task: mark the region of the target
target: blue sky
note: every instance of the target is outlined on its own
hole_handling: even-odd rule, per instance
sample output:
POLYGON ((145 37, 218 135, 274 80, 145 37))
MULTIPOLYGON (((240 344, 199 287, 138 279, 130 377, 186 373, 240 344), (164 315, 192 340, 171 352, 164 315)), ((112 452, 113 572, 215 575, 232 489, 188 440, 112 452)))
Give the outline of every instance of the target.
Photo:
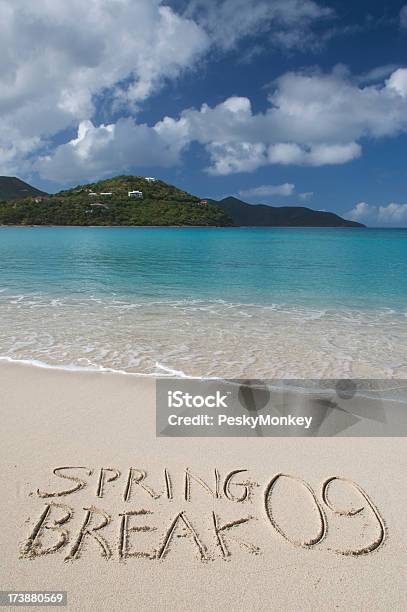
POLYGON ((85 5, 82 0, 38 0, 34 3, 0 1, 0 174, 17 175, 50 192, 79 183, 123 173, 156 176, 198 195, 219 198, 232 194, 250 202, 278 205, 303 205, 337 212, 372 225, 407 226, 407 171, 405 157, 407 139, 407 7, 403 2, 322 2, 304 0, 91 0, 85 5))

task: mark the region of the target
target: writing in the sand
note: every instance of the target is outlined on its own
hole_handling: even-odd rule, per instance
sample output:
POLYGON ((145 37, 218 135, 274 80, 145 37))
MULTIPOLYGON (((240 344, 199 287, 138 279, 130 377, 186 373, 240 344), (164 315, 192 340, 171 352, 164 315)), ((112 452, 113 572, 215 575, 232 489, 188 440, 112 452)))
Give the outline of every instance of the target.
POLYGON ((323 550, 346 556, 366 555, 375 551, 384 543, 386 536, 385 523, 376 505, 362 487, 354 481, 338 476, 332 476, 321 482, 317 493, 308 482, 296 475, 279 473, 273 475, 262 484, 251 477, 248 469, 240 467, 223 473, 217 468, 204 477, 188 468, 178 472, 163 468, 160 477, 151 480, 145 469, 131 467, 125 471, 110 467, 65 466, 53 468, 53 475, 63 486, 49 489, 38 489, 30 495, 43 503, 34 521, 30 521, 30 532, 21 549, 21 557, 33 559, 53 554, 59 555, 66 561, 73 561, 89 554, 121 560, 132 558, 158 560, 169 559, 176 544, 183 547, 183 555, 194 555, 200 560, 230 559, 236 551, 242 549, 250 554, 261 554, 264 542, 275 538, 291 546, 315 550, 323 550), (282 520, 275 506, 283 504, 290 517, 290 505, 295 503, 290 494, 280 499, 286 483, 303 496, 304 504, 303 516, 312 516, 312 532, 305 528, 303 536, 298 537, 298 524, 303 528, 302 519, 294 524, 282 520), (321 546, 328 533, 328 524, 340 516, 344 546, 321 546), (370 526, 369 533, 364 542, 349 540, 349 521, 358 517, 370 526), (338 487, 357 497, 361 502, 345 509, 337 500, 338 487), (109 512, 106 506, 114 502, 115 512, 109 512), (70 503, 79 500, 75 507, 70 503))

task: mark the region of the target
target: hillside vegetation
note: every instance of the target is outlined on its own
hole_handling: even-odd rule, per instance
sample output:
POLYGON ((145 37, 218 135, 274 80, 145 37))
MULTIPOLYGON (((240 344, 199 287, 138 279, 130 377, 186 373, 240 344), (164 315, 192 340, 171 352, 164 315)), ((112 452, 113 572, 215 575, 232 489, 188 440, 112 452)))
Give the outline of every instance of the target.
POLYGON ((74 187, 49 196, 14 177, 0 177, 0 210, 0 225, 50 225, 99 226, 237 226, 270 227, 364 227, 361 223, 344 219, 335 213, 296 206, 277 207, 269 205, 252 205, 232 197, 225 198, 219 202, 207 199, 203 205, 197 197, 159 180, 148 181, 145 177, 133 176, 118 176, 113 178, 74 187), (3 196, 5 192, 17 194, 18 190, 26 195, 18 200, 3 196), (132 190, 142 192, 143 198, 128 197, 132 190))
POLYGON ((7 201, 0 202, 0 224, 23 225, 74 225, 78 226, 95 225, 101 226, 118 225, 164 225, 230 226, 231 221, 224 211, 216 204, 200 205, 200 199, 161 181, 148 182, 144 177, 128 176, 119 176, 114 178, 83 185, 79 185, 71 189, 62 191, 45 199, 38 197, 30 197, 11 202, 7 201), (128 191, 142 191, 143 199, 129 198, 128 191))

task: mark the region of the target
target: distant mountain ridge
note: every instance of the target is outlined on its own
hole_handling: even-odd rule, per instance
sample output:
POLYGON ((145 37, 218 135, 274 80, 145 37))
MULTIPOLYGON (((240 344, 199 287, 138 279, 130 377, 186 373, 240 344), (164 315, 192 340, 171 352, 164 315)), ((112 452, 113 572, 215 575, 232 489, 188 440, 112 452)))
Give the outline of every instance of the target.
POLYGON ((27 183, 16 177, 0 176, 0 200, 9 201, 29 197, 42 196, 46 196, 46 193, 33 187, 27 183))
POLYGON ((332 212, 320 211, 314 210, 306 207, 292 206, 286 206, 278 207, 261 204, 249 204, 234 197, 227 197, 217 202, 213 200, 208 200, 220 205, 236 226, 283 227, 366 227, 362 224, 351 220, 347 220, 332 212))
POLYGON ((332 212, 318 211, 306 207, 294 206, 277 207, 262 204, 252 205, 233 197, 228 197, 218 201, 207 199, 203 200, 161 180, 137 176, 122 175, 111 178, 81 185, 49 195, 42 191, 15 177, 0 177, 0 225, 96 225, 111 226, 116 225, 213 226, 272 227, 366 227, 358 222, 347 220, 332 212))

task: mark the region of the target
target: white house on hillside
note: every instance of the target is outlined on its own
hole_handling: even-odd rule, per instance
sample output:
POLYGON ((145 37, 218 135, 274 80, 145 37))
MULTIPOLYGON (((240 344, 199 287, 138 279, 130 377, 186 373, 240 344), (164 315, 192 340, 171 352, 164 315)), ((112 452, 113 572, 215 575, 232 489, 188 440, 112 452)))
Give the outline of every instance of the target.
POLYGON ((156 182, 157 180, 156 178, 152 177, 145 177, 145 180, 148 182, 156 182))
POLYGON ((114 194, 111 192, 102 192, 98 195, 103 196, 111 196, 114 194))
POLYGON ((136 190, 132 191, 129 191, 128 193, 128 197, 133 198, 143 198, 143 192, 141 191, 136 190))

